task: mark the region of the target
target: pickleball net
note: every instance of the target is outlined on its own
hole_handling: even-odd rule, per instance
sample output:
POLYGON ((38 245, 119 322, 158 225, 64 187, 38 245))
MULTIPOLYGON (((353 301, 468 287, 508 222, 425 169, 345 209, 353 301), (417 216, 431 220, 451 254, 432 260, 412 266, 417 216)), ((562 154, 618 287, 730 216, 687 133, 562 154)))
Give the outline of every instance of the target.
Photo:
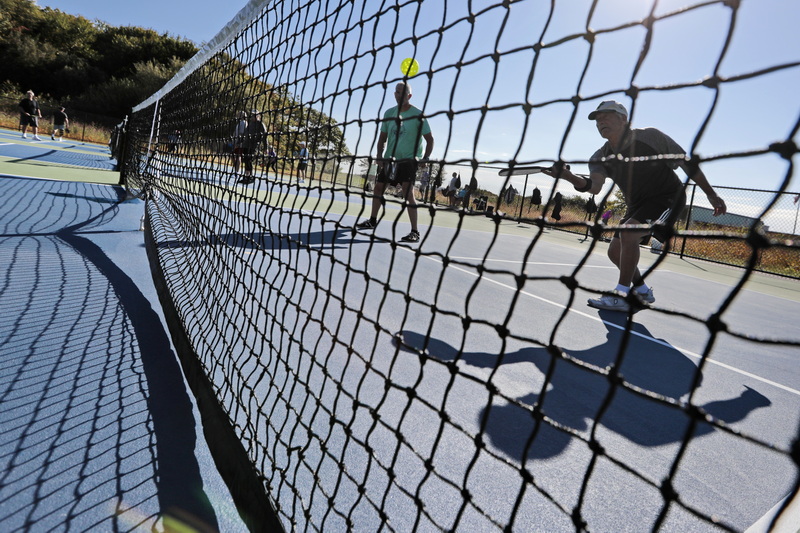
MULTIPOLYGON (((634 85, 655 31, 712 10, 728 34, 735 35, 740 2, 705 2, 658 14, 655 1, 646 17, 591 28, 603 2, 593 2, 584 13, 568 2, 378 2, 252 1, 161 90, 135 108, 126 123, 122 171, 128 190, 147 199, 145 239, 157 287, 186 376, 198 400, 209 445, 242 515, 253 530, 318 531, 403 531, 620 530, 676 530, 688 524, 700 531, 743 530, 743 519, 695 498, 696 441, 709 433, 776 462, 788 503, 797 489, 797 420, 783 441, 775 442, 703 407, 698 388, 718 345, 731 339, 760 348, 796 350, 797 339, 768 337, 730 327, 726 314, 752 274, 761 251, 771 247, 798 248, 792 241, 766 238, 756 225, 734 232, 715 228, 692 236, 746 244, 751 258, 732 289, 711 314, 655 307, 652 311, 707 331, 707 338, 680 392, 626 376, 622 366, 641 356, 636 322, 624 319, 607 329, 610 342, 595 350, 578 350, 564 337, 571 310, 584 310, 584 297, 600 290, 583 272, 604 233, 598 219, 557 221, 552 217, 556 188, 544 194, 542 213, 532 217, 503 216, 499 200, 490 212, 436 209, 424 198, 419 209, 423 240, 412 247, 396 244, 407 226, 408 204, 387 193, 378 232, 356 232, 355 223, 369 216, 376 139, 395 84, 405 80, 397 67, 406 56, 420 61, 413 101, 431 121, 438 149, 430 180, 442 187, 453 168, 467 177, 516 165, 587 161, 567 156, 572 138, 590 127, 575 123, 608 96, 636 101, 700 89, 717 94, 730 83, 798 70, 798 63, 776 63, 727 80, 713 70, 702 80, 657 86, 634 85), (640 33, 632 70, 615 86, 591 91, 587 82, 605 39, 635 29, 640 33), (589 239, 580 259, 558 274, 524 266, 540 257, 550 231, 583 226, 589 239), (555 95, 539 89, 546 63, 566 49, 578 68, 577 85, 555 95), (559 306, 534 321, 521 302, 539 286, 560 286, 559 306), (628 409, 644 409, 665 420, 663 428, 609 432, 628 409), (515 263, 495 260, 509 244, 504 237, 508 221, 529 224, 524 246, 515 245, 515 263), (667 447, 656 470, 618 439, 620 433, 641 444, 667 447), (510 132, 507 155, 483 156, 480 148, 500 123, 510 132), (527 362, 534 376, 523 389, 509 390, 505 372, 513 362, 527 362), (257 113, 264 131, 239 141, 234 134, 239 120, 257 113), (531 155, 529 141, 556 137, 554 152, 531 155), (476 243, 467 235, 477 223, 488 227, 476 243), (554 126, 548 113, 566 109, 566 120, 554 126), (615 491, 631 499, 631 507, 607 495, 615 491), (584 411, 571 419, 570 396, 584 411), (574 385, 565 398, 549 391, 574 385), (505 286, 505 297, 491 291, 495 283, 505 286)), ((699 163, 773 155, 788 162, 780 193, 788 189, 796 148, 788 136, 786 141, 691 161, 699 163)), ((763 397, 748 388, 739 399, 749 410, 765 405, 763 397)), ((674 357, 677 351, 660 346, 648 355, 674 357)), ((693 140, 697 143, 712 115, 713 103, 693 140)), ((762 219, 777 200, 777 194, 759 209, 762 219)), ((718 57, 723 58, 729 42, 722 38, 718 57)))

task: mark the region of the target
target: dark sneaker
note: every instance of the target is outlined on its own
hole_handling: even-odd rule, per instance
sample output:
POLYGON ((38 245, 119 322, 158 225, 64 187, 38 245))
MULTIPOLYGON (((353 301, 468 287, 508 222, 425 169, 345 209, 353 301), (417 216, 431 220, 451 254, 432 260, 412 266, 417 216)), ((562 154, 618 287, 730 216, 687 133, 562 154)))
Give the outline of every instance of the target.
POLYGON ((418 231, 416 231, 412 230, 409 234, 404 237, 400 238, 401 242, 419 242, 420 239, 420 235, 418 231))
POLYGON ((359 229, 365 229, 367 230, 376 228, 377 224, 368 219, 367 220, 358 224, 356 224, 356 228, 359 229))
POLYGON ((637 299, 643 303, 648 304, 653 304, 655 301, 655 299, 652 288, 648 288, 648 291, 643 293, 633 289, 632 292, 637 299))

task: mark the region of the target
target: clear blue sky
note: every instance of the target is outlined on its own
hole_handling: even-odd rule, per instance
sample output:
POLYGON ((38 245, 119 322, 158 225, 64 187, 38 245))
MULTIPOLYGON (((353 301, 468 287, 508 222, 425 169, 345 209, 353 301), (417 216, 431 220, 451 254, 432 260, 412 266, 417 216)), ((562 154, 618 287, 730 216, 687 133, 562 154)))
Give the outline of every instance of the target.
POLYGON ((247 4, 245 0, 67 0, 35 0, 40 7, 50 7, 70 14, 82 16, 90 20, 100 20, 115 26, 136 26, 152 29, 160 33, 168 33, 173 36, 186 38, 194 42, 199 46, 208 41, 230 20, 247 4))
MULTIPOLYGON (((532 1, 513 5, 500 41, 495 42, 506 11, 493 8, 495 0, 472 0, 473 13, 481 13, 470 41, 469 25, 464 21, 445 33, 434 57, 439 33, 420 39, 416 52, 422 71, 435 69, 435 76, 413 78, 414 103, 433 116, 431 122, 436 141, 435 157, 449 159, 508 160, 518 153, 519 160, 554 159, 560 152, 566 160, 585 160, 603 142, 586 116, 600 99, 580 103, 575 122, 567 132, 572 104, 550 104, 534 111, 526 128, 520 110, 490 112, 476 141, 479 112, 457 114, 452 123, 443 112, 527 101, 539 103, 575 95, 597 95, 629 86, 646 31, 641 25, 598 35, 586 79, 577 87, 587 61, 588 43, 579 39, 542 52, 530 91, 526 85, 533 59, 532 51, 503 56, 495 75, 494 62, 488 59, 456 70, 452 66, 463 52, 466 61, 494 50, 507 51, 536 42, 542 34, 550 2, 532 1)), ((800 116, 800 66, 774 73, 723 85, 710 121, 696 147, 692 145, 711 108, 716 92, 707 88, 641 92, 631 117, 634 127, 654 126, 666 132, 687 150, 706 157, 764 149, 772 142, 785 140, 800 116)), ((633 83, 640 87, 693 83, 714 73, 731 24, 731 10, 721 5, 712 5, 657 22, 651 48, 633 83)), ((39 0, 38 4, 116 25, 136 25, 191 39, 199 45, 211 39, 247 2, 243 0, 137 0, 131 3, 108 0, 39 0)), ((729 48, 718 69, 720 76, 736 77, 781 64, 800 61, 800 0, 742 0, 729 48)), ((788 171, 787 162, 774 155, 707 162, 703 167, 713 185, 773 190, 779 187, 788 171)), ((412 29, 413 6, 397 20, 398 39, 433 31, 466 15, 467 0, 430 0, 422 3, 416 29, 412 29)), ((642 0, 600 0, 589 25, 595 30, 610 29, 646 18, 653 2, 642 0)), ((585 31, 591 0, 560 0, 542 41, 548 44, 565 36, 585 31)), ((375 86, 354 96, 360 100, 344 117, 348 94, 324 102, 324 111, 340 121, 373 118, 355 116, 353 111, 377 116, 394 103, 390 94, 375 86)), ((361 69, 371 61, 350 67, 359 83, 374 84, 400 75, 399 62, 415 54, 412 42, 399 45, 392 55, 385 50, 377 55, 377 67, 370 72, 361 69)), ((345 132, 352 153, 365 156, 374 152, 374 137, 351 126, 345 132)), ((264 80, 291 85, 292 92, 310 100, 320 99, 320 88, 306 83, 292 87, 292 79, 264 80)), ((659 0, 656 15, 674 12, 701 0, 659 0)), ((391 36, 396 21, 389 13, 374 24, 378 36, 391 36)), ((755 207, 729 194, 731 211, 750 215, 755 207)), ((496 191, 501 183, 491 171, 480 171, 481 185, 496 191)), ((357 11, 365 1, 367 14, 383 4, 377 0, 358 0, 357 11)), ((362 54, 373 47, 371 30, 358 51, 362 54)), ((616 98, 629 107, 631 100, 619 91, 604 98, 616 98)), ((344 58, 356 51, 351 41, 334 45, 347 49, 344 58)), ((546 195, 552 183, 541 177, 537 183, 546 195)), ((800 191, 800 178, 794 177, 789 190, 800 191)), ((321 91, 329 95, 342 87, 325 87, 321 91)), ((515 178, 514 185, 522 192, 523 178, 515 178)), ((795 206, 786 205, 787 217, 795 206)))

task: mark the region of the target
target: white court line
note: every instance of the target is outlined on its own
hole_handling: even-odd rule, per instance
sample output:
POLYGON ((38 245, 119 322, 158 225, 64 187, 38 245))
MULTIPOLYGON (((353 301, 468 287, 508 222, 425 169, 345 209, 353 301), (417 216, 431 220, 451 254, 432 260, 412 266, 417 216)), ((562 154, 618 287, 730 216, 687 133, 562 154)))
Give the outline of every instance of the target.
MULTIPOLYGON (((539 262, 527 261, 525 265, 552 266, 575 266, 575 263, 563 263, 539 262)), ((490 262, 509 263, 519 264, 520 260, 510 260, 494 259, 488 258, 484 261, 490 262)), ((612 269, 616 269, 616 267, 612 266, 590 265, 584 265, 583 268, 612 269)), ((452 256, 451 259, 468 260, 483 261, 485 260, 482 258, 452 256)))
MULTIPOLYGON (((780 389, 800 397, 800 391, 721 362, 714 360, 710 358, 706 358, 706 362, 713 364, 739 374, 756 380, 780 389)), ((654 338, 631 330, 630 333, 640 338, 651 341, 662 346, 675 349, 684 354, 694 359, 699 361, 703 359, 701 355, 693 352, 654 338)), ((622 331, 626 329, 616 324, 605 321, 598 317, 575 309, 570 307, 569 311, 589 319, 594 320, 622 331)), ((568 309, 564 305, 525 291, 518 291, 523 295, 539 300, 543 302, 562 309, 568 309)), ((517 287, 482 276, 482 280, 495 284, 512 291, 517 291, 517 287)), ((479 274, 458 266, 451 265, 449 267, 479 278, 479 274)), ((432 261, 442 264, 442 261, 434 257, 427 256, 423 256, 432 261)), ((408 249, 408 253, 416 253, 412 250, 408 249)), ((398 248, 405 250, 403 246, 398 248)))

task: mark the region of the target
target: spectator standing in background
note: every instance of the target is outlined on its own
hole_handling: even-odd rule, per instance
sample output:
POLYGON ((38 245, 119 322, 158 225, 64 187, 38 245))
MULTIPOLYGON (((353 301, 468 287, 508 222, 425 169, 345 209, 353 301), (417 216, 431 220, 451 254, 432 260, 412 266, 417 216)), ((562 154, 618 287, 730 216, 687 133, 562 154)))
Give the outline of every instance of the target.
POLYGON ((249 115, 241 145, 241 156, 244 167, 244 175, 238 182, 242 184, 249 184, 255 181, 253 174, 253 161, 265 138, 266 134, 266 127, 261 120, 260 112, 256 110, 252 110, 249 115))
POLYGON ((237 121, 234 129, 232 141, 232 148, 233 170, 235 176, 237 176, 239 172, 242 160, 243 143, 244 143, 248 123, 247 118, 247 113, 244 111, 240 111, 237 116, 237 121))
POLYGON ((298 182, 303 183, 306 176, 306 173, 309 156, 309 152, 306 146, 306 143, 302 142, 300 144, 300 149, 296 152, 296 156, 298 159, 297 172, 298 182))

